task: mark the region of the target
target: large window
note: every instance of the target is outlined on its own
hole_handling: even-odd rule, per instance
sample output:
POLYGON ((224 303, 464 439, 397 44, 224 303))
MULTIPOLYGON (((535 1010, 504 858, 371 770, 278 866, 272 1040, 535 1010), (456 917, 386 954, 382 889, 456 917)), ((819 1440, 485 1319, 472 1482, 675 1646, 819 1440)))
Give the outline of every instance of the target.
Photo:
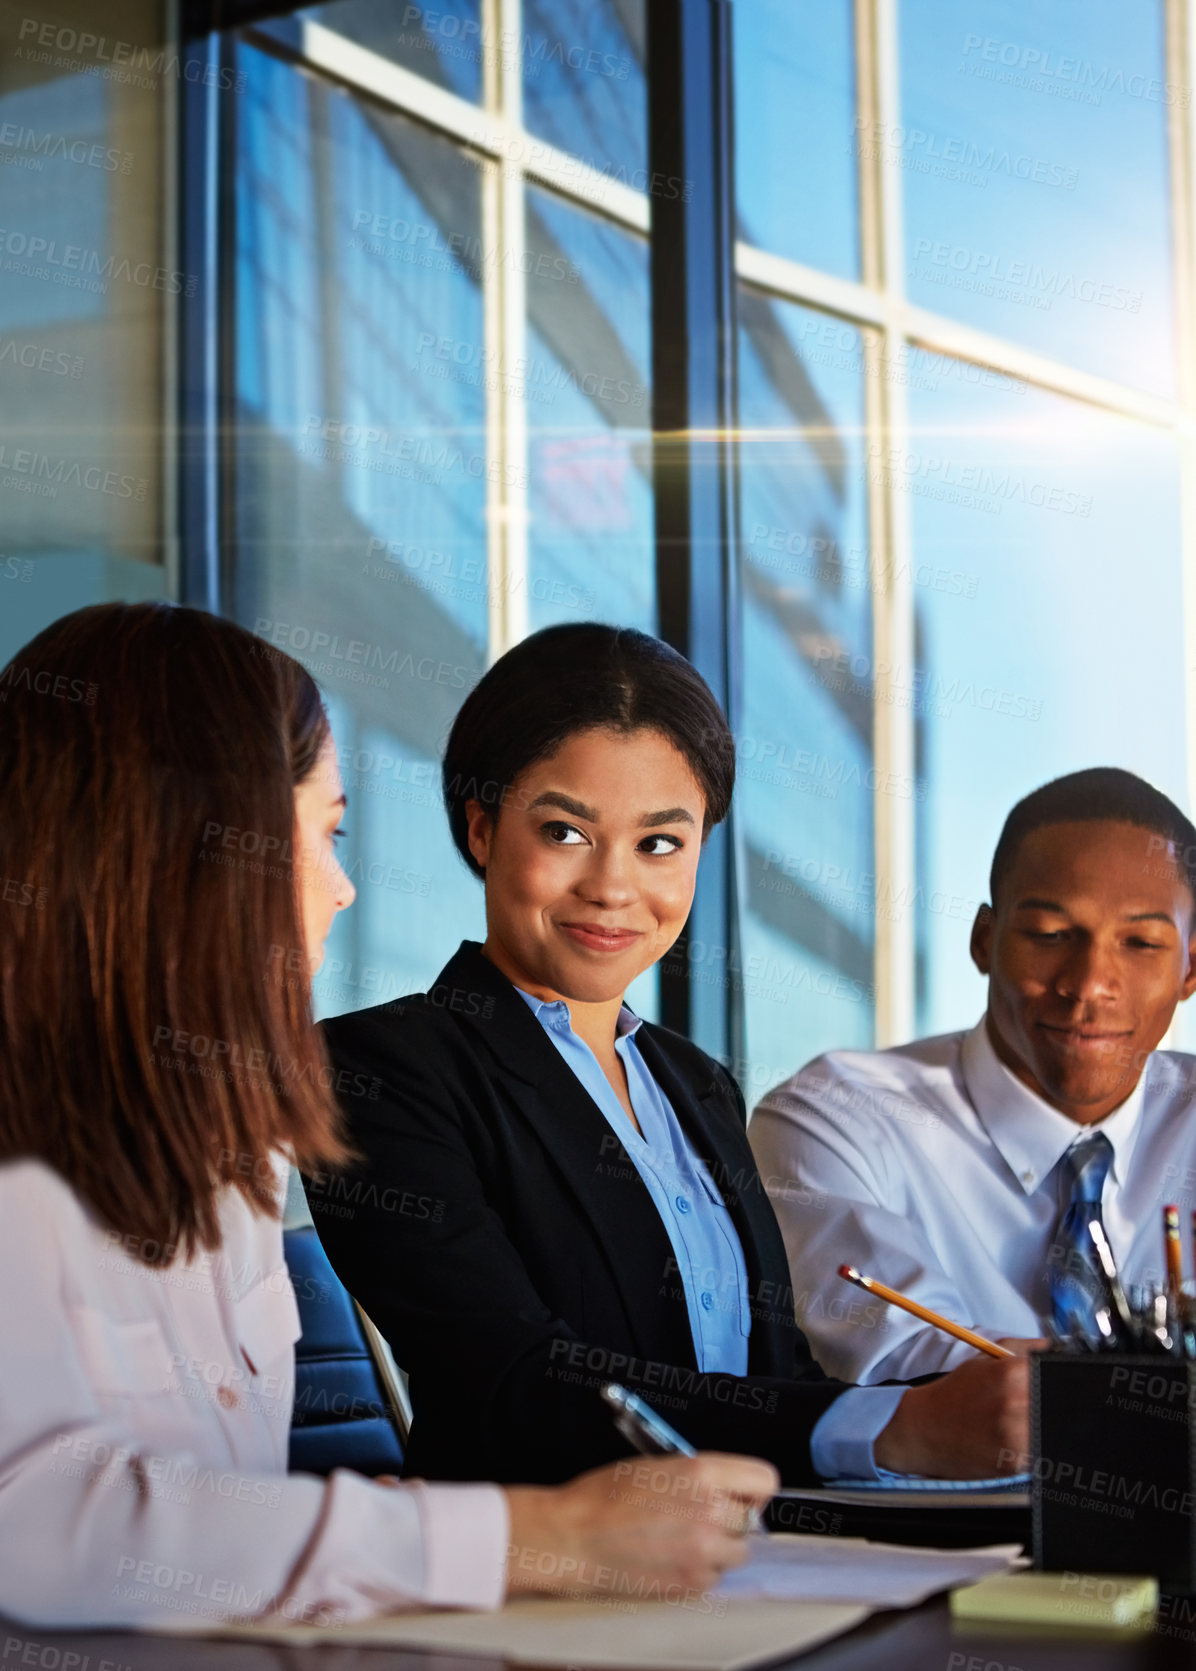
MULTIPOLYGON (((591 618, 658 628, 651 271, 675 229, 652 190, 648 0, 343 0, 283 9, 233 0, 217 9, 123 0, 105 9, 103 47, 82 0, 63 0, 52 20, 15 11, 0 23, 0 658, 62 612, 99 598, 169 596, 227 611, 311 668, 329 697, 350 801, 348 861, 361 903, 337 922, 316 996, 326 1014, 423 986, 461 936, 481 933, 481 892, 449 845, 436 761, 462 697, 499 653, 545 624, 591 618)), ((725 1033, 750 1101, 821 1049, 891 1043, 971 1022, 983 997, 966 945, 1000 822, 1015 800, 1054 774, 1101 761, 1130 765, 1190 807, 1196 670, 1196 279, 1190 0, 732 0, 734 183, 734 318, 734 563, 708 561, 718 529, 699 527, 703 562, 668 548, 665 620, 693 604, 711 668, 726 654, 739 764, 727 906, 707 865, 707 942, 733 971, 742 1024, 725 1033), (726 645, 705 630, 727 595, 726 645)), ((633 998, 658 1013, 651 980, 633 998)))
POLYGON ((197 274, 180 272, 166 250, 162 195, 172 74, 163 60, 155 6, 128 0, 109 8, 105 27, 125 44, 128 72, 121 78, 106 78, 96 52, 97 32, 63 14, 8 9, 0 20, 0 56, 5 66, 0 98, 0 664, 44 625, 70 609, 112 597, 135 599, 164 595, 174 585, 162 432, 165 342, 178 302, 200 282, 197 274))
POLYGON ((763 1, 734 6, 741 346, 743 645, 747 697, 741 750, 748 875, 739 901, 745 949, 773 947, 778 968, 822 970, 823 990, 805 990, 789 1021, 745 954, 748 1071, 754 1080, 780 1079, 818 1049, 903 1039, 972 1023, 984 1001, 966 946, 1000 824, 1015 800, 1055 774, 1100 762, 1131 766, 1188 806, 1192 747, 1187 711, 1193 660, 1184 585, 1192 557, 1191 121, 1184 7, 1056 0, 877 0, 861 5, 763 1), (844 774, 833 800, 773 763, 768 798, 750 776, 763 738, 812 775, 824 758, 844 774), (764 862, 751 857, 761 826, 770 834, 764 862))
MULTIPOLYGON (((481 889, 453 852, 439 795, 438 758, 457 707, 492 659, 525 634, 554 622, 598 618, 655 629, 653 516, 643 47, 637 7, 525 7, 518 30, 475 5, 391 9, 340 0, 236 37, 235 253, 232 313, 235 389, 233 610, 263 639, 300 657, 328 692, 349 802, 347 866, 360 902, 337 921, 315 991, 322 1013, 336 1013, 427 986, 460 938, 483 936, 481 889)), ((641 1010, 655 1013, 654 979, 634 994, 641 1010)))

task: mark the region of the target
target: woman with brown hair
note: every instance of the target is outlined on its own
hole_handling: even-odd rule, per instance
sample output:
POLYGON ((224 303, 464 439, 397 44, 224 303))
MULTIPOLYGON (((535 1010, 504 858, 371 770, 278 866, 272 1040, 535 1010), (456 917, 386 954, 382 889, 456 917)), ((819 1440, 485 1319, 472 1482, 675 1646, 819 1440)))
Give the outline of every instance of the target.
POLYGON ((339 1469, 327 1480, 285 1472, 298 1318, 283 1258, 279 1210, 289 1161, 316 1172, 343 1165, 332 1070, 310 1020, 310 985, 293 968, 318 968, 331 922, 355 892, 334 856, 344 797, 320 694, 303 668, 233 624, 184 607, 109 604, 81 610, 44 630, 0 674, 0 1269, 0 1543, 0 1613, 37 1625, 137 1625, 187 1616, 357 1617, 410 1605, 496 1606, 508 1586, 583 1590, 614 1568, 635 1583, 702 1588, 741 1557, 745 1508, 765 1500, 776 1479, 767 1465, 726 1456, 662 1461, 636 1508, 606 1468, 555 1489, 383 1484, 339 1469), (675 1512, 682 1494, 693 1496, 692 1517, 675 1512))

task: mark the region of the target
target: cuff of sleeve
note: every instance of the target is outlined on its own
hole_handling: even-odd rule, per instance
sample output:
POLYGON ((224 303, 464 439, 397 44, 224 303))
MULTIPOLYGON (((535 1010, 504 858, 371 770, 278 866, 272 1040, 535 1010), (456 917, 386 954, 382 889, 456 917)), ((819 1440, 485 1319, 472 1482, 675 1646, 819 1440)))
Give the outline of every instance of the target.
POLYGON ((907 1388, 899 1387, 856 1387, 842 1394, 822 1415, 811 1434, 811 1460, 815 1472, 824 1480, 847 1478, 873 1480, 883 1477, 876 1469, 873 1452, 874 1442, 888 1424, 907 1388))
POLYGON ((420 1482, 411 1486, 417 1495, 424 1554, 423 1600, 427 1606, 490 1609, 500 1606, 505 1596, 507 1555, 509 1543, 509 1517, 506 1496, 496 1485, 427 1484, 420 1482))

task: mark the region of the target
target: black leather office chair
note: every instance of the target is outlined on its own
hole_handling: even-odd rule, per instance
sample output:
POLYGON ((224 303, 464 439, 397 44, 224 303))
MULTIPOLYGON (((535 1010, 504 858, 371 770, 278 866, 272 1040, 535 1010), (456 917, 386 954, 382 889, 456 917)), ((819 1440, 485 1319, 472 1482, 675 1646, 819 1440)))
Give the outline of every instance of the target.
POLYGON ((335 1275, 313 1227, 305 1226, 284 1232, 285 1254, 296 1296, 303 1334, 296 1344, 296 1390, 289 1446, 289 1469, 326 1476, 339 1466, 371 1475, 400 1473, 410 1414, 404 1390, 380 1336, 335 1275))

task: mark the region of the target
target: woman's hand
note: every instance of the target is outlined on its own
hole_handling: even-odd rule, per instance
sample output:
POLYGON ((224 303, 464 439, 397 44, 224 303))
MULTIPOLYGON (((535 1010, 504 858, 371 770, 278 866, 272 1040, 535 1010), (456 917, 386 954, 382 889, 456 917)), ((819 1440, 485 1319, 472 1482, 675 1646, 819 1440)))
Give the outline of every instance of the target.
POLYGON ((679 1601, 713 1587, 723 1571, 746 1560, 746 1538, 753 1510, 761 1509, 780 1486, 777 1471, 764 1461, 709 1452, 694 1458, 679 1456, 636 1457, 585 1474, 557 1488, 509 1488, 510 1535, 507 1574, 509 1592, 534 1591, 559 1595, 602 1594, 679 1601))

